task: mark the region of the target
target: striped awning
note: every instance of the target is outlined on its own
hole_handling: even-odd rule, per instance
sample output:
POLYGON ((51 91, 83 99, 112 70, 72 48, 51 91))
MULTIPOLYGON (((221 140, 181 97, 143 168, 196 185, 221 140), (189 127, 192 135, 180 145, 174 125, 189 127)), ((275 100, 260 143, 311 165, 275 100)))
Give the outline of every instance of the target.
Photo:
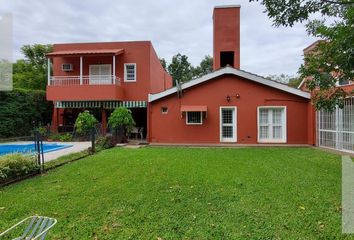
POLYGON ((118 107, 135 108, 144 108, 148 107, 146 101, 59 101, 55 102, 55 107, 58 108, 98 108, 113 109, 118 107))

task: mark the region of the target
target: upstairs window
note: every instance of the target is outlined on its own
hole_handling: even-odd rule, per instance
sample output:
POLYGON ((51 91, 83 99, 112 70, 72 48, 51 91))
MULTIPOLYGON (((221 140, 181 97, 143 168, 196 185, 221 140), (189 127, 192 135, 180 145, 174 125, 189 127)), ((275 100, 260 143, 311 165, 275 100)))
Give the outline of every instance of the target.
POLYGON ((201 125, 202 123, 202 112, 198 112, 193 111, 189 112, 186 112, 186 124, 189 125, 201 125))
POLYGON ((127 82, 135 82, 136 80, 136 64, 134 63, 128 63, 124 64, 124 81, 127 82))

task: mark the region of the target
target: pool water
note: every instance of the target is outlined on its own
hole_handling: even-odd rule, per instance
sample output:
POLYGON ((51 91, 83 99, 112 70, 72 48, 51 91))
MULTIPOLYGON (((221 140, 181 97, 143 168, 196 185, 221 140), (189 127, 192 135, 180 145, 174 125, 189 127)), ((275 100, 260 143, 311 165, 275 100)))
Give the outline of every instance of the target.
MULTIPOLYGON (((35 152, 35 147, 34 143, 29 143, 31 144, 0 144, 0 155, 3 155, 13 153, 28 153, 35 152)), ((64 144, 50 143, 51 144, 43 143, 43 151, 44 153, 58 150, 70 147, 73 145, 64 144)))

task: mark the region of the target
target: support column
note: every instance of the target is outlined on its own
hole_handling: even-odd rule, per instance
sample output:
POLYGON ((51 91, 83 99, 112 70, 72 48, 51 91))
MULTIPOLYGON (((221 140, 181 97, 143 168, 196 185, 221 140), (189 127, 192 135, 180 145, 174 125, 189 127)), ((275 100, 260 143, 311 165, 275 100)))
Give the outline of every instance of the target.
POLYGON ((80 56, 80 85, 84 84, 83 83, 83 58, 84 57, 80 56))
POLYGON ((51 66, 51 61, 49 57, 47 60, 47 72, 48 86, 50 85, 51 69, 50 70, 51 66))
POLYGON ((58 132, 58 128, 59 116, 59 109, 54 106, 53 111, 52 118, 51 131, 54 132, 58 132))
POLYGON ((105 135, 107 130, 107 118, 106 111, 103 107, 101 110, 101 115, 102 131, 102 135, 105 135))
POLYGON ((115 84, 116 76, 116 55, 114 55, 113 57, 113 61, 112 72, 113 70, 112 84, 115 84))

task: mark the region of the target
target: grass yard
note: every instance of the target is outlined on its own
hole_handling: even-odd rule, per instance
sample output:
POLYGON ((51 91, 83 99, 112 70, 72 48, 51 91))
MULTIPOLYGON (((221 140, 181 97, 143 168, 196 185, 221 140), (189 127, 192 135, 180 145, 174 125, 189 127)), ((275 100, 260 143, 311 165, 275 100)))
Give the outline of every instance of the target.
POLYGON ((0 189, 0 230, 8 227, 24 217, 35 214, 52 216, 58 219, 58 223, 49 235, 51 239, 345 239, 354 239, 349 236, 341 235, 341 160, 339 156, 310 148, 242 148, 236 149, 208 148, 159 148, 147 147, 139 149, 116 148, 108 150, 50 171, 41 177, 37 177, 0 189))

